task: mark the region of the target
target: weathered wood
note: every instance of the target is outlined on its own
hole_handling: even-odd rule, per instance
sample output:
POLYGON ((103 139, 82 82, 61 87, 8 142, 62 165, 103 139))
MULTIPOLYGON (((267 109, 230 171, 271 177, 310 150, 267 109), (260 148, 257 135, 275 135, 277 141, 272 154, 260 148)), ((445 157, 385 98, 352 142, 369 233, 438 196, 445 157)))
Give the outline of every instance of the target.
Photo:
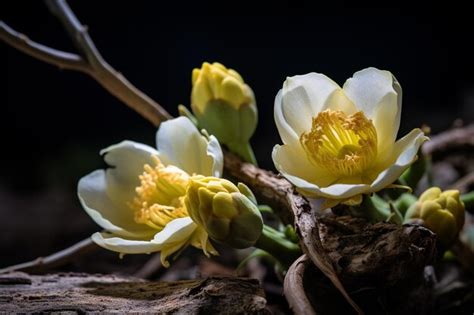
POLYGON ((318 219, 319 231, 322 244, 336 269, 338 274, 345 286, 355 288, 363 286, 392 286, 422 272, 425 266, 433 263, 436 255, 436 235, 429 230, 419 225, 399 225, 381 222, 374 224, 368 224, 366 220, 349 216, 325 216, 318 219))
POLYGON ((267 314, 266 301, 263 290, 256 279, 229 277, 214 277, 198 280, 191 280, 172 282, 152 282, 143 280, 112 275, 96 275, 76 273, 69 273, 34 276, 23 273, 13 273, 0 276, 0 312, 12 313, 69 312, 73 314, 82 314, 92 312, 144 313, 200 314, 267 314))

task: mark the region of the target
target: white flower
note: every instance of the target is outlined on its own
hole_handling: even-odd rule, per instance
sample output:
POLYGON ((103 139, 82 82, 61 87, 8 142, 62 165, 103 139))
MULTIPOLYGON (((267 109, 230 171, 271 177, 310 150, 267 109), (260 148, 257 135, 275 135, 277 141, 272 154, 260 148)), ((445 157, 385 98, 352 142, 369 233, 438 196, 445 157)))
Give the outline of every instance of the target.
POLYGON ((106 233, 96 233, 92 235, 93 241, 104 248, 124 254, 150 253, 160 251, 162 264, 168 267, 167 256, 190 244, 201 249, 207 254, 217 254, 208 239, 207 233, 195 224, 188 214, 184 202, 184 196, 189 179, 191 175, 222 176, 223 156, 218 140, 214 136, 204 137, 187 118, 182 117, 161 123, 156 137, 158 150, 146 145, 130 141, 124 141, 100 151, 110 168, 103 170, 97 170, 82 178, 78 184, 78 196, 85 210, 97 224, 107 231, 106 233))
POLYGON ((297 187, 298 191, 309 197, 323 197, 332 205, 342 202, 356 204, 360 202, 362 195, 378 191, 390 185, 416 160, 419 147, 427 138, 420 129, 415 129, 396 142, 396 138, 400 123, 402 92, 400 85, 391 73, 373 68, 368 68, 356 73, 341 87, 323 74, 311 73, 287 78, 275 99, 274 116, 278 130, 284 144, 275 146, 272 155, 275 166, 281 174, 297 187))

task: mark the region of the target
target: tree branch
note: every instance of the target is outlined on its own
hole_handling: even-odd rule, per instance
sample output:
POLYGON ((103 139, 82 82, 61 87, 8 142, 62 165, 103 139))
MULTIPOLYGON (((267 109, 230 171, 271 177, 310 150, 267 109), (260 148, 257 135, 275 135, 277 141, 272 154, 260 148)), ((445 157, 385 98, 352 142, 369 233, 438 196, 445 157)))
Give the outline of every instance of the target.
POLYGON ((34 260, 0 269, 0 274, 5 273, 16 271, 31 272, 43 272, 70 262, 79 257, 87 254, 91 252, 95 251, 101 247, 92 242, 91 238, 87 238, 77 243, 72 246, 60 251, 45 257, 39 257, 34 260))
POLYGON ((35 58, 50 64, 55 65, 62 69, 72 70, 82 72, 89 74, 91 70, 87 63, 83 60, 81 56, 75 54, 54 49, 35 42, 29 39, 27 36, 16 31, 0 20, 0 38, 13 47, 35 58))

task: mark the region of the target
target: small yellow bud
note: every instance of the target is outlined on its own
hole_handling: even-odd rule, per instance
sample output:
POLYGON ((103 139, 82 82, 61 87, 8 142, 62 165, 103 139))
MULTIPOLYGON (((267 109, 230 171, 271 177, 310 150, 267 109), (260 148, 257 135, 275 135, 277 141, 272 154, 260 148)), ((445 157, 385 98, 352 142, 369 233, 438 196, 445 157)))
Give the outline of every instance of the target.
POLYGON ((204 62, 200 69, 194 69, 192 73, 192 78, 191 107, 200 127, 206 129, 209 133, 214 135, 222 143, 226 145, 233 151, 248 160, 253 158, 247 157, 248 153, 248 143, 256 128, 258 116, 255 98, 252 90, 235 70, 229 69, 219 63, 211 63, 204 62))
POLYGON ((255 244, 261 234, 263 226, 263 221, 259 211, 255 203, 255 198, 249 188, 240 182, 238 186, 227 180, 213 177, 195 176, 190 180, 184 201, 189 214, 195 223, 204 228, 212 239, 235 248, 246 248, 255 244))
POLYGON ((459 232, 463 227, 465 218, 464 209, 464 205, 460 198, 459 190, 447 190, 443 192, 439 187, 432 187, 424 192, 419 198, 417 202, 412 205, 408 210, 405 216, 405 222, 421 220, 425 226, 437 234, 438 239, 443 245, 447 247, 454 242, 459 232))

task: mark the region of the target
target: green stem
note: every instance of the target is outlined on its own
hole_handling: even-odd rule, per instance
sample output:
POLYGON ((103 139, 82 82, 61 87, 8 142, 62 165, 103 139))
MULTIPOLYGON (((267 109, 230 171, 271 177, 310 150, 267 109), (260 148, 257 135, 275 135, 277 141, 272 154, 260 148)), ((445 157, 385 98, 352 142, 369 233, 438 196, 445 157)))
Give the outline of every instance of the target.
POLYGON ((302 251, 298 245, 290 241, 286 238, 284 234, 266 225, 264 225, 261 235, 254 246, 267 252, 280 262, 282 266, 286 269, 299 257, 302 255, 302 251))
POLYGON ((255 165, 258 166, 257 161, 252 148, 249 142, 245 143, 228 143, 227 145, 230 150, 238 155, 246 161, 255 165))
POLYGON ((387 207, 383 206, 378 197, 371 197, 367 195, 364 195, 362 203, 358 206, 351 208, 353 215, 357 217, 363 217, 367 219, 371 222, 375 222, 384 221, 389 218, 391 213, 387 203, 387 207))
POLYGON ((408 209, 411 205, 417 201, 417 198, 413 195, 409 193, 403 193, 396 201, 395 199, 394 205, 400 212, 404 217, 408 209))
POLYGON ((471 212, 474 210, 474 191, 471 191, 471 192, 464 194, 460 196, 461 201, 464 203, 466 211, 471 212))

